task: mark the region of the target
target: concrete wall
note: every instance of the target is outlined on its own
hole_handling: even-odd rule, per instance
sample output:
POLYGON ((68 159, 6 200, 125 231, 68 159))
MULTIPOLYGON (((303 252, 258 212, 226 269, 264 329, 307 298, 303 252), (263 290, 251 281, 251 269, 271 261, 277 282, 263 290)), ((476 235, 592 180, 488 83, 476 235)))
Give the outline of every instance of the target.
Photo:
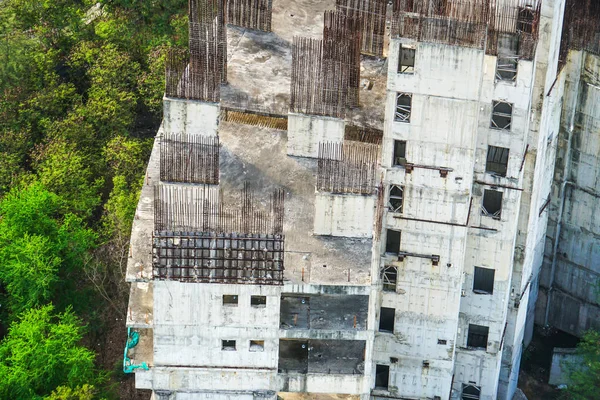
POLYGON ((570 382, 569 377, 571 370, 575 369, 579 366, 582 366, 584 361, 583 356, 576 353, 576 349, 570 348, 554 348, 553 351, 550 373, 548 383, 551 385, 559 385, 564 384, 568 385, 570 382))
POLYGON ((349 194, 336 194, 317 192, 315 202, 314 235, 325 235, 349 237, 366 238, 372 237, 373 227, 373 220, 375 208, 375 200, 374 196, 370 196, 349 194))
POLYGON ((574 335, 580 335, 587 329, 600 327, 600 302, 597 295, 597 287, 600 280, 600 186, 600 80, 600 57, 578 51, 571 51, 565 69, 566 80, 561 122, 558 153, 552 197, 551 208, 554 212, 549 225, 544 263, 541 276, 540 287, 543 293, 536 317, 538 323, 547 323, 574 335))
POLYGON ((170 98, 165 97, 163 100, 163 128, 165 133, 170 134, 182 134, 212 136, 216 136, 219 122, 220 108, 218 103, 209 103, 200 101, 170 98))
POLYGON ((345 124, 343 119, 304 114, 288 113, 288 133, 287 154, 293 156, 318 158, 319 142, 327 142, 342 143, 344 138, 345 124))
POLYGON ((265 368, 275 369, 277 365, 280 288, 271 286, 216 284, 199 284, 168 281, 155 281, 154 288, 154 338, 154 361, 156 366, 221 367, 235 368, 239 366, 258 369, 265 368), (250 302, 252 294, 266 296, 266 306, 251 306, 250 302), (250 352, 249 340, 264 340, 264 351, 250 352), (221 350, 221 340, 236 340, 236 351, 221 350), (238 295, 238 305, 223 304, 223 295, 238 295))

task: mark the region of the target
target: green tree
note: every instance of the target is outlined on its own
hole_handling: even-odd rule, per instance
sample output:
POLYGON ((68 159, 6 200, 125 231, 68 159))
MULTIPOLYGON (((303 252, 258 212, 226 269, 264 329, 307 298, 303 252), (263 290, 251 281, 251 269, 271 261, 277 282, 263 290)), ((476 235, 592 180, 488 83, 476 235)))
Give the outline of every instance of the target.
POLYGON ((74 388, 88 384, 102 383, 102 376, 98 374, 94 366, 94 353, 79 344, 84 332, 81 322, 69 308, 63 313, 55 314, 53 306, 48 305, 24 312, 16 322, 12 324, 7 335, 0 343, 0 398, 20 400, 42 399, 60 386, 74 388))
POLYGON ((55 299, 59 305, 73 299, 72 281, 88 257, 88 252, 93 246, 97 237, 90 229, 86 228, 81 218, 71 213, 65 213, 64 201, 57 195, 45 189, 39 181, 27 186, 17 187, 10 191, 0 203, 0 279, 6 290, 6 303, 13 315, 55 299))
POLYGON ((583 362, 579 364, 568 366, 570 370, 569 383, 567 397, 572 400, 583 400, 600 399, 600 332, 592 330, 585 333, 577 347, 577 353, 583 357, 583 362))
POLYGON ((85 385, 77 387, 73 389, 69 387, 60 386, 53 391, 50 395, 45 397, 44 400, 91 400, 95 398, 97 391, 93 385, 85 384, 85 385))

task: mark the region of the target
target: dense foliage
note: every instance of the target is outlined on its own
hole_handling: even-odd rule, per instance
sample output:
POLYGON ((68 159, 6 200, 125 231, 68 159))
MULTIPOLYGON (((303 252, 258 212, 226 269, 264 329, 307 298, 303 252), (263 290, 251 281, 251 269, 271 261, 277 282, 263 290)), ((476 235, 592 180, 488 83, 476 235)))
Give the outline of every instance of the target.
POLYGON ((92 334, 101 336, 108 328, 108 316, 125 315, 127 289, 123 277, 131 225, 146 163, 162 112, 164 56, 166 47, 187 43, 187 2, 183 0, 0 0, 0 216, 0 377, 0 398, 31 399, 88 399, 110 397, 109 383, 94 361, 96 355, 81 344, 90 342, 92 334), (83 330, 84 323, 93 329, 83 330))
POLYGON ((579 400, 600 399, 600 332, 591 330, 586 332, 577 347, 577 352, 582 358, 582 363, 575 365, 566 365, 570 371, 569 382, 566 399, 579 400))

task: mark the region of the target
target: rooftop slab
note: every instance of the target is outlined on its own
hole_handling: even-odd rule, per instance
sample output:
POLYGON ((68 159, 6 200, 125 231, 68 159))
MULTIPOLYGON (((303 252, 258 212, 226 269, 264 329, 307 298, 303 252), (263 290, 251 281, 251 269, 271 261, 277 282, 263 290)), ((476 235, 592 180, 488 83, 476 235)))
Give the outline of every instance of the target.
POLYGON ((284 223, 285 245, 285 268, 284 277, 286 281, 325 284, 370 284, 371 240, 323 236, 314 235, 316 160, 286 156, 287 132, 228 122, 220 122, 219 133, 221 146, 220 163, 220 183, 224 201, 229 202, 239 193, 245 181, 248 181, 253 192, 266 206, 269 194, 278 188, 283 188, 285 192, 285 214, 284 223))
MULTIPOLYGON (((272 32, 262 32, 229 25, 227 29, 228 43, 228 84, 221 88, 221 97, 222 105, 232 107, 283 115, 289 110, 292 58, 292 43, 295 36, 323 38, 323 15, 326 10, 335 10, 335 2, 331 0, 319 2, 308 0, 275 0, 273 5, 272 32)), ((361 79, 365 79, 365 89, 360 91, 360 107, 349 111, 346 120, 360 126, 366 126, 379 129, 383 127, 387 67, 386 60, 362 56, 361 67, 361 79)))

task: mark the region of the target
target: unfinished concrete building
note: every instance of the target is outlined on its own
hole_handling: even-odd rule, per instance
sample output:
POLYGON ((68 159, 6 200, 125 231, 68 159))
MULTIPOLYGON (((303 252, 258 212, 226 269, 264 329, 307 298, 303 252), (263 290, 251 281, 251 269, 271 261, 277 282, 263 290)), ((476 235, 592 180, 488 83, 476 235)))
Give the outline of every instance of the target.
POLYGON ((127 278, 131 286, 124 368, 136 374, 136 387, 153 390, 154 399, 392 398, 407 399, 511 399, 516 390, 522 349, 531 339, 533 323, 552 324, 572 334, 599 325, 599 304, 592 287, 600 268, 600 177, 600 5, 584 0, 393 0, 289 1, 285 0, 189 0, 190 48, 172 50, 167 59, 163 123, 157 135, 133 226, 127 278))

